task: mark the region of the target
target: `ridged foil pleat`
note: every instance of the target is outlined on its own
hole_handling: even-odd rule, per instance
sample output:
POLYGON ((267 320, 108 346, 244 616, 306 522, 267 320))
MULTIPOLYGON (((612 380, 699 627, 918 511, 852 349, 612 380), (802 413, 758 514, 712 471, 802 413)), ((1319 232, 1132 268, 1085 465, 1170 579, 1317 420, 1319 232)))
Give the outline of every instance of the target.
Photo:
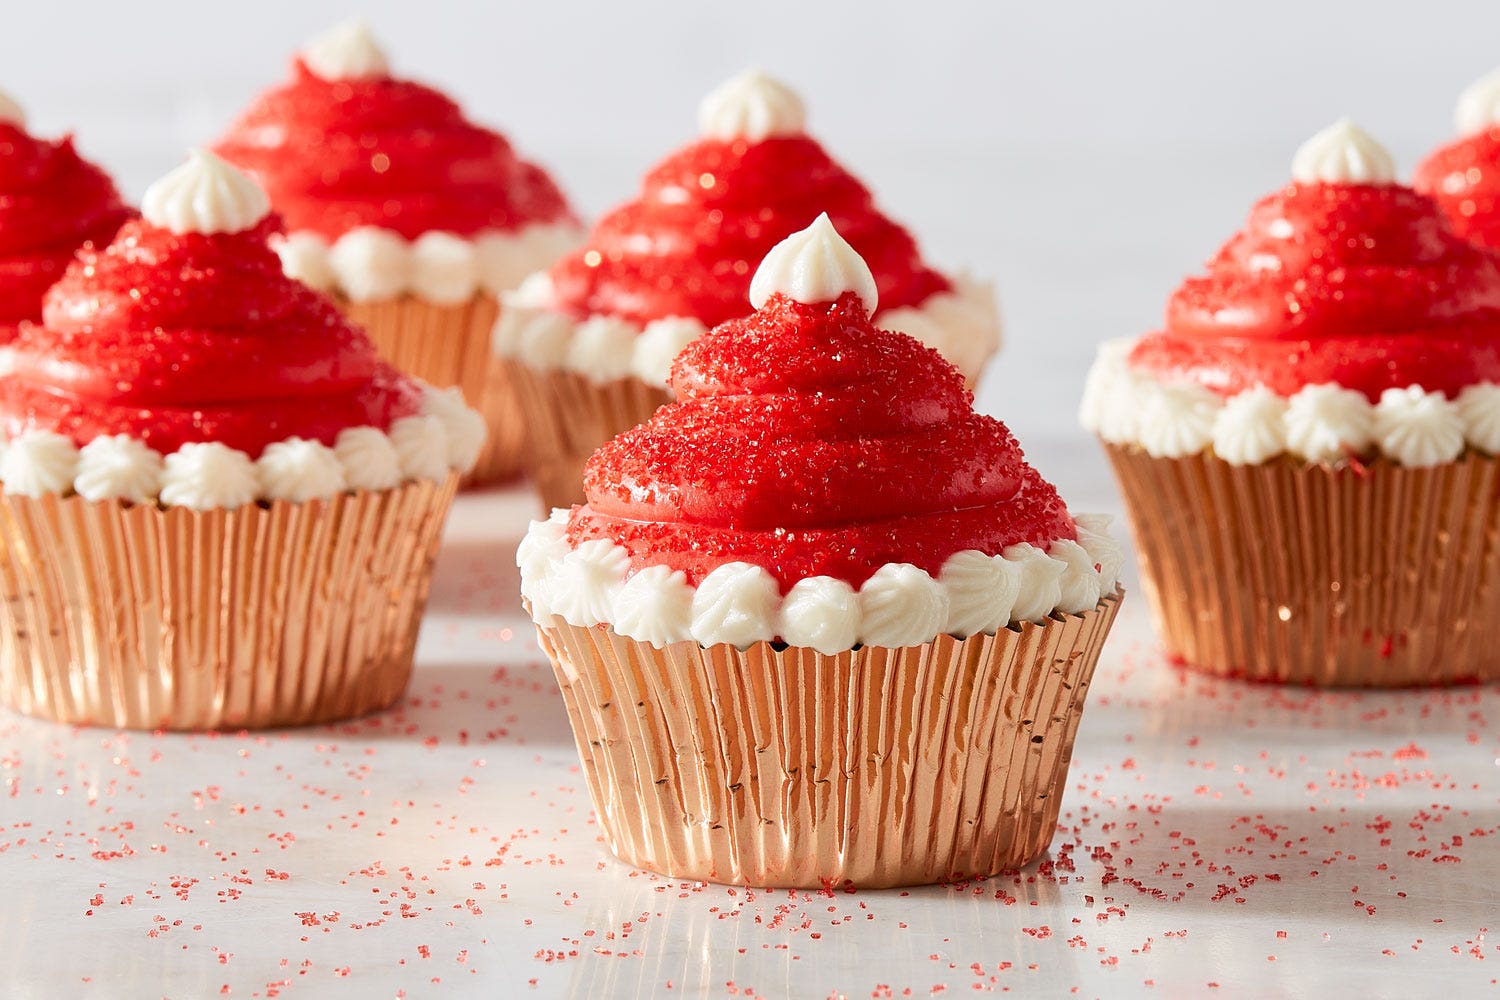
POLYGON ((300 724, 356 716, 396 701, 405 687, 442 528, 458 479, 452 474, 442 485, 419 480, 387 491, 365 491, 297 504, 282 501, 206 512, 58 496, 36 499, 0 493, 0 590, 0 701, 22 712, 67 722, 142 729, 248 728, 300 724))
POLYGON ((538 629, 542 644, 554 663, 597 814, 611 849, 627 863, 680 878, 744 884, 804 887, 849 883, 865 887, 923 884, 961 876, 987 875, 1026 864, 1045 849, 1055 829, 1072 749, 1092 673, 1118 607, 1118 593, 1083 615, 1065 615, 963 640, 943 636, 921 646, 896 649, 868 646, 833 655, 760 643, 747 650, 682 642, 659 649, 617 635, 606 627, 578 628, 556 619, 538 629))
POLYGON ((1109 445, 1107 449, 1129 509, 1150 610, 1169 654, 1205 671, 1250 679, 1319 686, 1397 687, 1500 680, 1500 460, 1471 452, 1453 462, 1427 468, 1407 468, 1386 460, 1331 469, 1286 459, 1240 467, 1208 455, 1157 460, 1134 448, 1109 445))

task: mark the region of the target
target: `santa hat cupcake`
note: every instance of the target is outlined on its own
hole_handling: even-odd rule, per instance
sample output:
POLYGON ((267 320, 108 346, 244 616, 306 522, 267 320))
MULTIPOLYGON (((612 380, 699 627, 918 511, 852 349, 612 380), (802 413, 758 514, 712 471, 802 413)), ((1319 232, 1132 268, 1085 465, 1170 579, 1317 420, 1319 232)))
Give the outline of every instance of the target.
POLYGON ((1434 151, 1416 168, 1413 187, 1433 198, 1443 209, 1457 233, 1485 247, 1500 248, 1500 69, 1471 84, 1460 96, 1454 113, 1458 138, 1434 151))
POLYGON ((823 217, 770 252, 751 283, 752 316, 726 321, 687 348, 672 366, 671 386, 678 400, 599 450, 587 463, 587 503, 532 525, 518 552, 524 597, 556 669, 599 820, 612 850, 629 863, 681 878, 785 886, 917 884, 1022 865, 1044 850, 1054 831, 1073 741, 1094 664, 1116 611, 1120 554, 1098 521, 1073 517, 999 421, 975 414, 961 373, 934 351, 871 320, 880 297, 871 270, 823 217))
POLYGON ((805 132, 803 104, 794 92, 764 74, 753 72, 732 79, 705 98, 699 110, 703 136, 649 170, 639 197, 599 219, 585 245, 529 280, 511 297, 496 329, 495 346, 528 402, 534 475, 546 506, 564 506, 582 500, 582 463, 604 441, 644 420, 668 398, 668 372, 675 354, 713 325, 747 314, 749 283, 756 265, 774 245, 824 212, 869 264, 881 300, 880 325, 910 333, 953 360, 972 384, 999 344, 999 324, 991 287, 963 277, 948 277, 925 264, 910 233, 878 211, 869 191, 805 132))
POLYGON ((77 248, 89 242, 107 242, 130 214, 108 174, 76 153, 70 135, 56 141, 36 138, 27 131, 24 112, 14 100, 0 92, 0 343, 12 337, 19 322, 40 319, 43 294, 62 274, 77 248))
POLYGON ((289 275, 330 294, 348 316, 367 330, 380 353, 400 369, 438 386, 456 386, 485 413, 491 437, 472 480, 498 481, 519 472, 523 414, 502 373, 488 371, 489 339, 497 312, 497 296, 571 247, 583 235, 560 189, 540 167, 520 159, 504 136, 468 121, 453 100, 428 86, 390 75, 385 55, 360 21, 350 21, 313 40, 292 61, 292 78, 254 100, 215 147, 219 154, 249 172, 264 188, 289 231, 275 242, 289 275))
POLYGON ((1168 653, 1204 670, 1256 679, 1319 685, 1392 686, 1500 678, 1500 507, 1500 257, 1461 239, 1433 200, 1397 183, 1390 154, 1355 126, 1343 121, 1311 138, 1295 155, 1292 182, 1255 204, 1246 226, 1171 297, 1162 331, 1104 346, 1089 377, 1082 420, 1104 440, 1131 514, 1148 598, 1168 653))
POLYGON ((0 546, 0 701, 21 711, 65 721, 140 728, 254 727, 300 723, 357 715, 390 704, 404 690, 440 531, 460 472, 473 464, 483 440, 483 422, 453 390, 432 389, 379 360, 367 337, 322 296, 285 275, 267 240, 277 229, 265 196, 248 178, 209 153, 200 152, 146 191, 141 218, 125 224, 108 248, 84 250, 46 297, 42 324, 25 324, 7 348, 0 383, 0 546))

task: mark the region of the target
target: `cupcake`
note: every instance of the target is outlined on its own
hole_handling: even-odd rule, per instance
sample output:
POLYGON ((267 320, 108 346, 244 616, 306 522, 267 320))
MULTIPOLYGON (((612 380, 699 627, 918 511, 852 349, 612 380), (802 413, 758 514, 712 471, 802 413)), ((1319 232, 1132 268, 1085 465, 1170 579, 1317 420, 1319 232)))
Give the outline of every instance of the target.
POLYGON ((670 384, 678 400, 597 451, 586 467, 587 502, 532 525, 518 551, 523 595, 556 671, 599 820, 611 849, 626 862, 674 877, 777 886, 918 884, 1018 867, 1044 851, 1055 829, 1073 742, 1095 661, 1117 610, 1120 555, 1098 520, 1071 516, 1054 489, 1029 466, 1004 424, 975 413, 961 373, 935 351, 871 321, 879 299, 877 279, 825 217, 773 248, 753 278, 750 316, 726 321, 689 346, 674 363, 670 384))
POLYGON ((398 368, 439 387, 456 386, 484 412, 491 437, 469 482, 486 483, 509 479, 520 471, 524 414, 502 368, 489 364, 489 343, 499 295, 576 243, 582 234, 562 194, 543 169, 519 159, 504 136, 467 120, 452 99, 429 87, 389 75, 386 58, 360 22, 347 22, 316 39, 292 61, 292 79, 258 98, 216 145, 217 153, 250 173, 266 191, 288 230, 274 242, 289 275, 327 293, 354 322, 366 329, 381 355, 398 368))
POLYGON ((870 264, 883 308, 877 320, 883 327, 907 332, 944 353, 972 383, 999 344, 999 325, 992 289, 965 277, 949 278, 927 266, 908 232, 878 212, 869 191, 804 131, 803 103, 792 90, 754 71, 729 81, 705 99, 699 109, 703 137, 666 158, 646 175, 640 196, 600 219, 583 247, 527 281, 511 298, 496 328, 495 347, 522 393, 530 420, 532 473, 547 508, 583 500, 582 467, 588 456, 611 437, 647 419, 670 395, 667 376, 675 354, 710 327, 748 313, 747 293, 754 268, 772 247, 824 211, 870 264))
POLYGON ((1255 204, 1245 227, 1169 299, 1164 328, 1139 339, 1105 344, 1089 377, 1081 419, 1103 439, 1133 523, 1148 601, 1168 653, 1194 667, 1225 675, 1296 684, 1386 687, 1500 679, 1500 468, 1500 258, 1458 237, 1434 201, 1395 182, 1391 156, 1366 134, 1343 121, 1311 138, 1294 156, 1292 182, 1255 204))
POLYGON ((460 473, 478 457, 484 425, 453 390, 432 389, 381 362, 366 336, 320 294, 285 276, 269 242, 279 225, 259 187, 212 154, 200 152, 146 192, 141 218, 127 222, 106 249, 84 249, 46 295, 41 324, 23 323, 0 363, 0 547, 0 702, 26 713, 67 722, 150 729, 240 728, 306 723, 358 715, 391 704, 405 687, 438 539, 460 473))
POLYGON ((26 131, 24 111, 10 98, 0 93, 0 344, 12 338, 19 322, 40 319, 43 293, 60 277, 77 248, 89 242, 107 242, 130 214, 107 173, 78 155, 69 136, 55 141, 35 138, 26 131))
POLYGON ((1434 151, 1418 166, 1414 176, 1414 188, 1436 200, 1448 217, 1454 230, 1459 234, 1482 246, 1494 249, 1500 248, 1500 69, 1471 84, 1460 96, 1454 115, 1459 138, 1434 151))

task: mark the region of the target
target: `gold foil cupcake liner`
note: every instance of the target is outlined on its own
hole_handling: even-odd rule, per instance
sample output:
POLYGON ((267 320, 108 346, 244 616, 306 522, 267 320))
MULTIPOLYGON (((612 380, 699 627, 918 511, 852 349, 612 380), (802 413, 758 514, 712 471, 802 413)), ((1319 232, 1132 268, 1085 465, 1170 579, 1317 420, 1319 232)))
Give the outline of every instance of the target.
POLYGON ((141 729, 232 729, 304 724, 351 717, 385 707, 399 698, 409 678, 417 633, 446 514, 457 486, 456 473, 443 483, 417 481, 386 491, 365 491, 297 504, 283 501, 205 512, 52 495, 37 499, 0 493, 0 701, 19 711, 64 722, 141 729))
POLYGON ((759 643, 747 650, 682 642, 661 649, 617 635, 607 627, 577 628, 557 619, 538 629, 542 645, 554 664, 597 815, 611 850, 627 863, 678 878, 781 887, 914 885, 998 872, 1023 865, 1044 851, 1054 834, 1073 745, 1091 677, 1120 600, 1118 592, 1084 615, 1064 615, 962 640, 943 635, 925 645, 896 649, 868 646, 830 656, 808 649, 759 643))
POLYGON ((559 370, 541 371, 507 359, 500 363, 506 366, 527 417, 528 441, 528 468, 546 510, 584 503, 583 467, 593 452, 617 435, 648 420, 660 406, 672 400, 667 389, 651 386, 636 378, 627 378, 600 384, 578 373, 559 370))
POLYGON ((1260 465, 1236 466, 1208 454, 1176 459, 1153 459, 1138 448, 1105 445, 1129 509, 1150 611, 1169 654, 1201 670, 1248 679, 1320 686, 1396 687, 1500 680, 1500 460, 1474 453, 1432 468, 1408 468, 1386 460, 1332 468, 1284 458, 1260 465))
POLYGON ((524 413, 507 378, 491 364, 491 335, 500 309, 495 296, 480 292, 463 303, 442 306, 412 295, 360 303, 338 295, 334 299, 346 316, 366 330, 381 356, 395 367, 436 387, 458 386, 467 402, 484 415, 489 435, 475 467, 462 481, 465 487, 500 483, 517 477, 522 472, 525 435, 524 413))

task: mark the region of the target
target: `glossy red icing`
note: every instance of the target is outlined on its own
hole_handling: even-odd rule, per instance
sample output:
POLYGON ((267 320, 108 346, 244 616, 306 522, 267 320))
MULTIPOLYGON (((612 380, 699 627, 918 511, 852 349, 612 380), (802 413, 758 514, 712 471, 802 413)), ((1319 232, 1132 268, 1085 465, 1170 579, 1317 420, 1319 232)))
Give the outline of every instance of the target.
POLYGON ((77 155, 70 136, 54 141, 35 138, 16 125, 0 122, 0 341, 10 339, 19 321, 40 319, 43 292, 61 275, 79 246, 88 241, 107 242, 130 214, 108 174, 77 155))
POLYGON ((364 332, 346 320, 329 300, 283 275, 280 262, 266 240, 279 226, 274 216, 253 229, 234 234, 176 235, 138 219, 127 223, 106 250, 84 250, 46 296, 42 324, 24 324, 10 348, 14 372, 0 381, 0 428, 11 437, 31 427, 60 432, 81 445, 100 435, 125 433, 141 439, 166 454, 187 442, 217 441, 257 457, 267 444, 293 436, 334 443, 340 429, 366 425, 386 429, 393 420, 420 409, 421 388, 380 361, 364 332))
POLYGON ((826 574, 859 586, 885 562, 910 562, 936 575, 949 555, 970 548, 996 554, 1011 544, 1077 537, 1073 523, 1056 491, 1027 464, 1011 433, 998 420, 975 413, 961 374, 935 352, 904 335, 876 329, 852 292, 834 304, 802 305, 778 294, 751 317, 726 322, 687 348, 673 366, 672 385, 679 401, 662 408, 650 421, 616 438, 590 458, 585 476, 588 505, 573 510, 568 532, 573 543, 607 537, 628 549, 636 566, 659 564, 683 570, 694 584, 718 565, 738 560, 763 566, 786 587, 805 577, 826 574))
POLYGON ((772 137, 758 142, 705 138, 668 157, 646 175, 639 198, 612 211, 597 222, 586 245, 557 263, 551 271, 556 307, 580 317, 597 314, 614 315, 640 324, 669 316, 694 317, 711 326, 749 313, 748 288, 756 267, 773 246, 826 211, 837 230, 864 257, 876 279, 881 309, 916 305, 950 286, 946 279, 923 263, 911 234, 878 212, 870 192, 808 136, 772 137))
POLYGON ((1385 388, 1417 385, 1452 396, 1478 380, 1500 380, 1500 258, 1457 237, 1433 201, 1401 185, 1312 184, 1292 184, 1255 204, 1247 225, 1208 262, 1208 274, 1189 278, 1169 300, 1165 330, 1142 338, 1131 353, 1130 363, 1165 380, 1191 380, 1227 396, 1260 384, 1287 396, 1308 385, 1331 382, 1360 391, 1374 402, 1385 388))
POLYGON ((219 154, 253 174, 291 230, 311 230, 332 240, 358 226, 379 226, 413 239, 434 229, 469 236, 483 230, 514 231, 528 224, 573 220, 561 191, 540 167, 519 159, 504 136, 469 122, 452 100, 432 88, 407 80, 380 78, 329 81, 318 76, 296 58, 291 81, 259 97, 214 147, 219 154))
POLYGON ((1482 132, 1459 139, 1436 150, 1418 166, 1414 176, 1414 188, 1435 199, 1445 212, 1457 233, 1485 247, 1500 249, 1500 125, 1482 132))

